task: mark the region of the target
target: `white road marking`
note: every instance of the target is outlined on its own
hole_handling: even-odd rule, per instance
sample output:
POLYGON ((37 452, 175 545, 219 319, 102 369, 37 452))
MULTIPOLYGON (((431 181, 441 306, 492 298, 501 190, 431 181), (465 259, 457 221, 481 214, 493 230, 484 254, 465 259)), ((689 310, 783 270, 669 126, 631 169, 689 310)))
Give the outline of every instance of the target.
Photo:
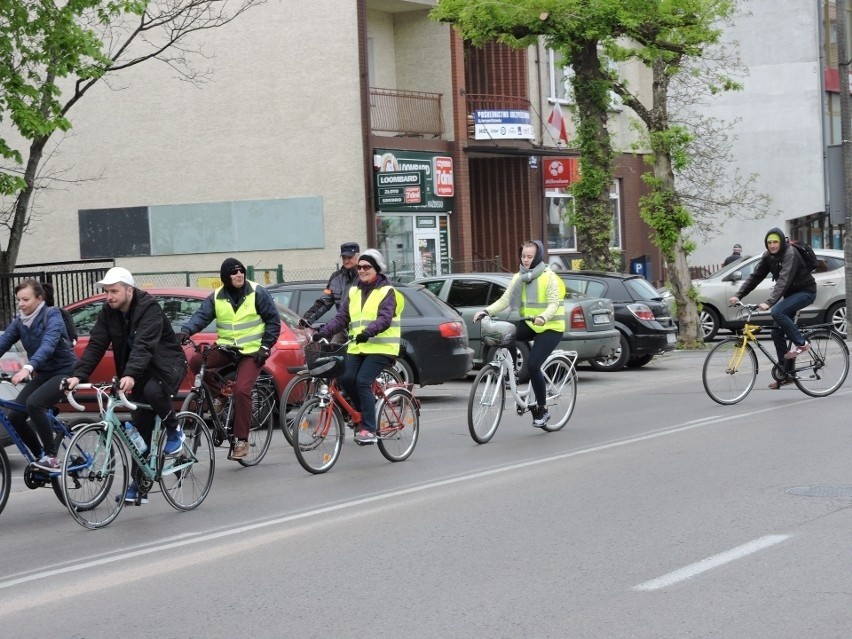
POLYGON ((401 496, 418 493, 459 483, 488 477, 544 464, 630 445, 715 424, 739 420, 748 420, 755 415, 782 410, 788 410, 790 406, 813 401, 815 398, 807 398, 782 405, 729 415, 691 421, 674 426, 622 439, 603 442, 597 445, 545 458, 531 460, 434 481, 428 483, 315 508, 304 512, 263 520, 237 527, 189 536, 183 539, 169 539, 141 544, 134 549, 103 557, 81 558, 66 566, 13 575, 0 582, 0 590, 26 583, 123 561, 132 558, 208 542, 212 540, 241 535, 246 532, 262 529, 395 498, 401 496))
POLYGON ((649 591, 658 590, 689 579, 699 574, 745 557, 749 555, 787 540, 792 535, 768 535, 729 550, 707 558, 657 578, 635 586, 632 590, 641 591, 649 591))

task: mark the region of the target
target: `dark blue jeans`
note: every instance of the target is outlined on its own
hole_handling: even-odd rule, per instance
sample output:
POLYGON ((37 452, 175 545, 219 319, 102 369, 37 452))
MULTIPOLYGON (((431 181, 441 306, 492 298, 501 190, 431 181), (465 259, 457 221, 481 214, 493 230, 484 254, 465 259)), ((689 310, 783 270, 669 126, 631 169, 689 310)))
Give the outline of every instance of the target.
POLYGON ((785 297, 771 308, 770 313, 774 321, 771 333, 780 364, 784 363, 784 356, 787 351, 787 339, 791 340, 796 346, 801 346, 805 341, 795 324, 794 320, 796 312, 806 307, 814 302, 817 293, 808 291, 799 291, 785 297))
POLYGON ((345 369, 343 374, 340 378, 340 384, 346 392, 353 407, 360 411, 362 417, 361 428, 375 433, 377 429, 375 409, 375 396, 372 389, 373 382, 381 370, 392 363, 392 359, 387 356, 378 354, 360 355, 347 354, 345 361, 345 369))

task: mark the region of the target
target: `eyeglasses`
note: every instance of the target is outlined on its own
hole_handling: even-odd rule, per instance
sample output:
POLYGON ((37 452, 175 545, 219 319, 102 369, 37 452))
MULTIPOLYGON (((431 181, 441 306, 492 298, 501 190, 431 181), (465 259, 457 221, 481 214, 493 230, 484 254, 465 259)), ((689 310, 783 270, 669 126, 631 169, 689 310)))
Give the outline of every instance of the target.
POLYGON ((235 268, 235 269, 231 271, 231 275, 245 274, 246 273, 245 269, 241 268, 235 268))
POLYGON ((358 264, 357 266, 357 270, 360 271, 366 271, 370 270, 374 267, 373 266, 369 264, 361 265, 363 264, 358 264))

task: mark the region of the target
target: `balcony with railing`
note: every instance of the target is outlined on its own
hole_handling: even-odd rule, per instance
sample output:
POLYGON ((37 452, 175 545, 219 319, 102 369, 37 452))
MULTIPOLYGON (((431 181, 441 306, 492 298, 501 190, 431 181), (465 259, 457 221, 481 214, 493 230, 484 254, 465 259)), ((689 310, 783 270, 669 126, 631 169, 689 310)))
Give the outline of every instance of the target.
POLYGON ((417 137, 428 136, 440 137, 444 132, 441 102, 442 94, 414 91, 407 91, 370 87, 370 112, 372 132, 377 135, 387 135, 417 137))

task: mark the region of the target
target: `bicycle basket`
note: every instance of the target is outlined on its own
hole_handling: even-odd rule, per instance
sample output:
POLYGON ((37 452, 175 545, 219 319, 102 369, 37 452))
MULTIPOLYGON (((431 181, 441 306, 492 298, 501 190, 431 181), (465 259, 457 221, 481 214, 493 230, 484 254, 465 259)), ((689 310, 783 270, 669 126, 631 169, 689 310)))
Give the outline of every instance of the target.
POLYGON ((346 345, 330 343, 312 342, 304 346, 306 363, 309 373, 314 377, 329 379, 339 376, 343 372, 344 364, 344 357, 346 350, 346 345))
POLYGON ((486 317, 482 319, 481 338, 484 345, 501 347, 506 346, 510 346, 514 344, 517 327, 513 323, 506 321, 497 321, 486 317))

